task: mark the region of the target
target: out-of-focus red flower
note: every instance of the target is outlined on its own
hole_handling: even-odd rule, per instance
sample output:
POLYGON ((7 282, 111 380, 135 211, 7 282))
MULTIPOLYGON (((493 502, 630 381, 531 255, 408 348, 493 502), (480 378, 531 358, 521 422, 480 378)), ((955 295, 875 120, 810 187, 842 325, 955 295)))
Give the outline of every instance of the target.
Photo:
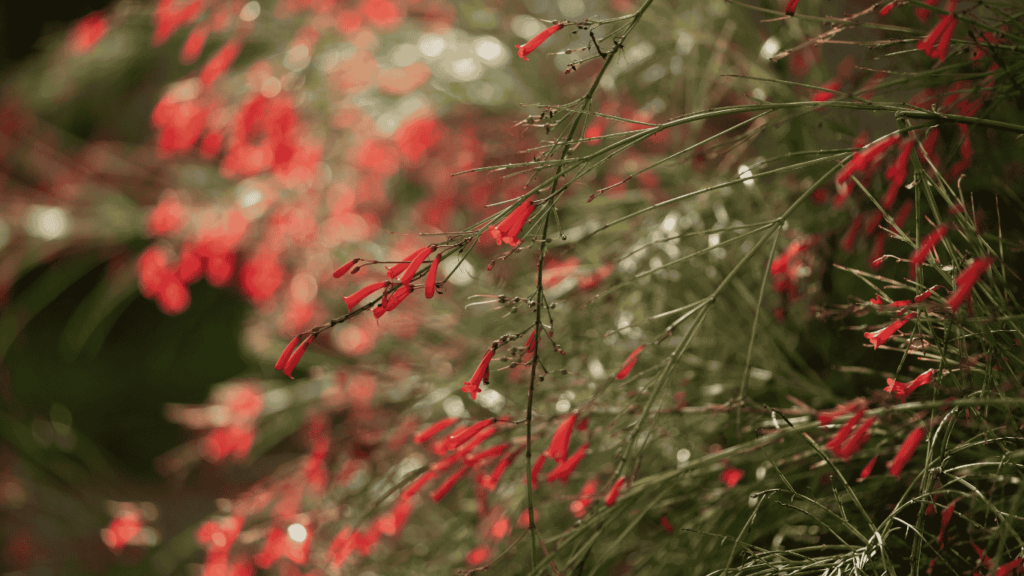
POLYGON ((789 16, 794 16, 799 2, 799 0, 788 0, 785 9, 785 13, 789 16))
POLYGON ((947 303, 951 308, 955 312, 960 306, 970 295, 975 284, 995 260, 990 257, 983 257, 976 260, 970 265, 956 278, 955 283, 956 288, 947 299, 947 303))
POLYGON ((179 56, 179 60, 182 64, 187 65, 193 64, 201 54, 205 45, 209 32, 209 28, 201 23, 193 28, 183 45, 179 56))
POLYGON ((729 466, 719 474, 719 480, 729 488, 733 488, 742 480, 745 475, 745 471, 735 467, 729 466))
POLYGON ((80 19, 70 31, 68 39, 68 45, 71 51, 77 54, 82 54, 87 52, 93 48, 106 34, 109 27, 108 22, 102 11, 94 11, 80 19))
POLYGON ((577 413, 574 412, 567 417, 558 427, 552 437, 551 442, 546 452, 547 456, 560 463, 565 461, 568 456, 568 450, 572 432, 574 426, 577 418, 577 413))
POLYGON ((952 36, 958 23, 957 17, 952 13, 956 10, 957 0, 950 0, 947 10, 949 13, 941 19, 925 38, 917 44, 917 48, 932 58, 944 62, 947 55, 952 36))
POLYGON ((616 379, 621 380, 625 379, 629 375, 636 363, 639 356, 645 347, 645 345, 641 345, 632 352, 625 360, 621 369, 616 375, 616 379))
POLYGON ((101 530, 101 538, 103 542, 112 552, 119 553, 127 545, 131 543, 142 530, 143 524, 141 513, 135 509, 125 509, 120 512, 107 526, 101 530))
POLYGON ((565 484, 571 474, 585 455, 589 448, 589 444, 585 443, 571 456, 561 463, 547 475, 546 480, 550 483, 560 479, 565 484))
POLYGON ((232 39, 223 45, 220 50, 211 57, 204 66, 199 76, 200 80, 204 86, 209 86, 227 71, 241 52, 242 45, 240 40, 236 39, 232 39))
POLYGON ((899 477, 903 469, 913 456, 925 435, 925 430, 922 426, 913 430, 904 441, 896 455, 890 463, 889 474, 895 477, 899 477))

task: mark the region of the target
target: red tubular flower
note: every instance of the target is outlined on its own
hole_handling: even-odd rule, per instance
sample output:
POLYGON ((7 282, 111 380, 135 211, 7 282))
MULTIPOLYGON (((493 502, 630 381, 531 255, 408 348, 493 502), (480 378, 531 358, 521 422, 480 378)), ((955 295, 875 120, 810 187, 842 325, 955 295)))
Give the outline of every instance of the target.
POLYGON ((573 472, 586 453, 590 445, 585 443, 570 457, 564 462, 559 465, 547 475, 546 480, 550 483, 560 479, 563 483, 567 483, 569 475, 573 472))
POLYGON ((940 549, 944 549, 946 531, 955 510, 956 505, 959 500, 959 497, 950 503, 942 512, 940 522, 940 531, 936 541, 940 545, 940 549))
POLYGON ((441 255, 437 255, 431 264, 426 278, 425 295, 425 299, 430 299, 434 296, 436 288, 436 282, 439 265, 441 261, 441 255))
POLYGON ((821 425, 826 426, 832 422, 837 417, 855 411, 862 411, 867 408, 868 404, 864 398, 858 397, 851 401, 844 404, 838 404, 835 408, 818 412, 817 416, 821 425))
POLYGON ((457 448, 468 441, 486 428, 493 425, 497 420, 493 418, 488 418, 473 425, 460 432, 450 435, 445 444, 445 449, 449 451, 457 448))
POLYGON ((961 304, 969 297, 975 283, 979 280, 981 276, 991 265, 995 260, 990 257, 984 257, 976 260, 969 266, 956 278, 955 282, 956 288, 946 301, 955 313, 961 304))
POLYGON ((470 394, 472 399, 475 400, 477 395, 480 390, 480 385, 489 367, 489 363, 495 352, 495 348, 489 348, 469 381, 463 383, 462 392, 470 394))
POLYGON ((797 6, 800 0, 788 0, 785 9, 785 13, 789 16, 794 16, 796 11, 797 6))
POLYGON ((388 286, 390 284, 386 281, 382 281, 371 284, 350 295, 343 298, 350 312, 365 298, 369 295, 388 286))
POLYGON ((826 448, 835 453, 837 453, 863 415, 866 409, 862 408, 840 428, 835 437, 826 444, 826 448))
MULTIPOLYGON (((498 456, 504 453, 511 445, 508 442, 493 446, 476 453, 468 455, 465 460, 467 464, 476 465, 476 464, 492 457, 498 456)), ((475 443, 481 438, 487 438, 482 434, 472 442, 475 443)))
POLYGON ((667 517, 667 515, 663 515, 660 520, 663 530, 668 533, 674 533, 674 528, 667 517))
POLYGON ((733 488, 742 480, 746 473, 741 469, 731 466, 729 466, 719 474, 719 480, 725 484, 727 488, 733 488))
POLYGON ((865 332, 864 335, 873 345, 875 350, 882 344, 883 344, 903 326, 917 315, 916 313, 911 313, 897 320, 889 325, 873 332, 865 332))
POLYGON ((858 426, 851 437, 845 441, 841 447, 836 451, 836 455, 847 461, 851 458, 851 456, 863 448, 870 436, 870 428, 878 418, 870 417, 858 426))
POLYGON ((881 16, 887 16, 894 8, 896 4, 896 0, 882 7, 878 14, 881 16))
POLYGON ((877 463, 878 456, 876 455, 868 462, 862 470, 859 475, 859 480, 863 481, 865 479, 870 476, 876 463, 877 463))
POLYGON ((388 299, 387 303, 384 307, 384 312, 389 312, 393 310, 405 299, 412 293, 413 289, 410 285, 403 285, 392 293, 388 299))
POLYGON ((535 207, 532 201, 527 200, 522 203, 507 216, 496 226, 490 226, 488 230, 499 246, 504 242, 510 246, 516 247, 522 242, 517 238, 526 222, 535 210, 535 207))
POLYGON ((411 259, 404 272, 401 277, 401 283, 406 286, 409 285, 422 263, 432 252, 437 249, 433 246, 428 246, 417 252, 411 259))
POLYGON ((911 212, 913 211, 914 205, 913 201, 908 199, 901 206, 894 219, 894 223, 896 227, 902 229, 909 217, 911 212))
POLYGON ((859 231, 863 218, 863 213, 858 213, 857 215, 843 236, 840 245, 843 250, 847 252, 852 252, 855 246, 859 231))
POLYGON ((895 477, 899 477, 903 469, 913 456, 925 435, 925 429, 921 427, 917 427, 910 433, 901 446, 897 454, 891 462, 889 470, 889 474, 895 477))
POLYGON ((556 24, 547 28, 538 34, 524 45, 517 45, 514 47, 518 48, 518 56, 523 59, 528 61, 527 56, 537 49, 540 45, 556 32, 563 28, 565 24, 556 24))
POLYGON ((284 367, 301 339, 301 335, 296 335, 289 343, 283 351, 274 365, 274 369, 277 371, 281 371, 284 367))
POLYGON ((928 299, 934 292, 939 286, 933 286, 933 287, 920 294, 915 296, 913 300, 915 303, 919 303, 928 299))
POLYGON ((844 183, 855 172, 860 171, 867 167, 870 163, 883 154, 900 140, 899 135, 890 135, 867 146, 855 153, 851 159, 840 171, 837 175, 836 181, 840 184, 844 183))
MULTIPOLYGON (((943 17, 939 22, 924 39, 917 44, 917 48, 932 58, 944 63, 952 37, 958 22, 954 15, 951 13, 943 17)), ((955 6, 955 2, 951 2, 951 11, 955 6)))
POLYGON ((536 489, 538 485, 538 480, 537 478, 542 469, 543 465, 546 460, 546 455, 542 452, 538 457, 531 470, 531 483, 534 489, 536 489))
POLYGON ((641 345, 630 354, 626 359, 620 371, 615 375, 618 380, 624 380, 629 374, 633 368, 640 354, 645 347, 645 345, 641 345))
POLYGON ((884 391, 892 393, 902 404, 919 386, 931 383, 934 371, 930 369, 917 376, 914 380, 907 384, 899 382, 892 378, 887 378, 887 385, 884 391))
POLYGON ((493 492, 496 488, 498 483, 505 472, 518 455, 525 449, 524 445, 502 458, 495 467, 491 474, 483 479, 481 483, 485 489, 493 492))
POLYGON ((626 480, 625 476, 620 476, 615 482, 605 498, 605 504, 609 507, 615 504, 619 495, 620 491, 626 480))
POLYGON ((937 244, 945 235, 948 231, 949 225, 944 223, 933 230, 923 238, 920 245, 910 256, 910 262, 912 266, 918 266, 923 264, 929 252, 931 252, 937 244))
POLYGON ((352 531, 352 527, 345 527, 336 535, 331 544, 328 553, 328 558, 330 558, 330 563, 332 567, 336 568, 345 562, 350 555, 354 548, 354 543, 351 537, 352 531))
POLYGON ((467 464, 472 464, 467 457, 474 449, 487 440, 497 432, 496 428, 492 427, 487 427, 464 444, 456 453, 461 458, 465 460, 467 464))
POLYGON ((458 418, 450 417, 439 421, 431 425, 425 429, 415 434, 413 440, 415 444, 422 444, 428 441, 443 429, 447 428, 456 422, 458 418))
POLYGON ((553 436, 550 444, 546 452, 547 456, 560 463, 564 462, 568 456, 568 450, 572 432, 577 418, 577 414, 573 413, 566 418, 558 427, 553 436))
POLYGON ((824 102, 836 98, 837 94, 834 92, 838 92, 842 87, 843 83, 840 78, 833 78, 821 86, 824 90, 818 91, 811 95, 811 100, 817 102, 824 102))
POLYGON ((282 372, 285 375, 292 379, 292 372, 313 340, 313 335, 311 334, 303 341, 291 355, 283 367, 282 372))
POLYGON ((429 250, 429 247, 425 247, 411 253, 402 259, 402 261, 387 269, 386 277, 393 279, 398 278, 409 266, 412 260, 416 258, 424 250, 429 250))
POLYGON ((431 497, 436 503, 443 499, 459 480, 468 473, 471 467, 469 465, 465 465, 446 479, 431 495, 431 497))
POLYGON ((333 274, 333 278, 339 278, 349 272, 354 265, 360 261, 360 258, 355 258, 342 266, 336 270, 333 274))

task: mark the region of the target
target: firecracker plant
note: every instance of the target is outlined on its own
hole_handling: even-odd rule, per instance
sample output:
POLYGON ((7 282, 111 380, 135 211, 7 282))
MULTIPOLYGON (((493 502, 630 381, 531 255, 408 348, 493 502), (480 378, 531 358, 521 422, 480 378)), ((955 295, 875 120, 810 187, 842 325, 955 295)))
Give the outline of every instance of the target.
MULTIPOLYGON (((42 145, 25 151, 16 140, 52 141, 43 119, 55 104, 14 105, 50 77, 27 75, 11 90, 3 124, 5 172, 49 191, 79 228, 75 236, 24 233, 6 246, 7 257, 60 253, 71 241, 120 246, 141 232, 114 228, 95 212, 133 182, 146 245, 111 264, 110 291, 125 299, 138 292, 170 316, 188 310, 196 281, 239 291, 253 308, 242 341, 254 358, 250 372, 216 387, 205 405, 169 404, 165 416, 193 432, 192 440, 159 458, 158 469, 181 482, 213 465, 246 481, 224 485, 214 513, 178 535, 161 532, 159 516, 140 501, 116 501, 93 537, 116 555, 136 553, 148 571, 214 575, 469 573, 552 574, 1024 574, 1023 315, 1019 305, 1024 123, 1024 5, 1011 1, 597 2, 455 3, 427 0, 279 0, 275 3, 161 0, 151 7, 128 2, 82 20, 54 52, 53 69, 98 63, 147 29, 145 49, 179 61, 150 114, 152 148, 76 143, 79 157, 60 172, 41 173, 42 145), (112 157, 139 156, 117 172, 112 157)), ((37 208, 15 190, 3 199, 18 216, 37 208)))

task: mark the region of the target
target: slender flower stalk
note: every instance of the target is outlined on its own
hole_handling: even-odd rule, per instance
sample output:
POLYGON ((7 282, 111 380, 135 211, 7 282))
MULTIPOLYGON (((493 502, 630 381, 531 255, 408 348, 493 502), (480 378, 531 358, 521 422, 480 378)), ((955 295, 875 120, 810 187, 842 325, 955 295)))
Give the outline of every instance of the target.
POLYGON ((645 345, 641 345, 632 352, 626 359, 622 367, 616 375, 617 380, 622 380, 626 378, 632 370, 639 356, 645 347, 645 345))
POLYGON ((517 45, 514 47, 518 48, 518 56, 524 60, 528 60, 527 56, 537 49, 540 45, 556 32, 562 29, 565 24, 555 24, 545 29, 530 40, 524 45, 517 45))

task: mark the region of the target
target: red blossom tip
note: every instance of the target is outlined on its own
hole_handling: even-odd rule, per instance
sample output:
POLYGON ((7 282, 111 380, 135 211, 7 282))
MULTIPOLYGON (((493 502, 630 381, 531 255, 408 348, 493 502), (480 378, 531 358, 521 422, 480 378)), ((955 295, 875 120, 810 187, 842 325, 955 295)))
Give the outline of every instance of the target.
POLYGON ((333 278, 339 278, 349 272, 354 265, 360 261, 360 258, 355 258, 342 266, 336 270, 333 274, 333 278))
POLYGON ((577 418, 577 414, 573 413, 566 418, 558 427, 555 432, 546 453, 551 458, 560 463, 565 461, 568 456, 568 450, 572 432, 574 426, 577 418))
POLYGON ((626 378, 632 370, 640 354, 645 347, 645 345, 641 345, 630 354, 626 359, 622 367, 616 375, 617 380, 622 380, 626 378))
POLYGON ((620 491, 626 480, 626 476, 620 476, 615 482, 605 498, 605 505, 609 507, 615 504, 619 495, 620 491))
POLYGON ((439 253, 434 259, 429 269, 426 279, 426 285, 424 290, 426 299, 430 299, 434 296, 436 289, 436 283, 438 270, 441 260, 441 256, 439 253))
POLYGON ((913 430, 904 441, 896 455, 890 463, 889 474, 895 477, 899 477, 903 469, 913 456, 925 435, 925 428, 919 427, 913 430))
POLYGON ((298 346, 288 359, 283 367, 282 372, 291 379, 292 377, 292 372, 299 362, 307 349, 313 340, 314 336, 311 334, 298 346))
POLYGON ((277 371, 281 371, 285 366, 288 360, 299 343, 301 339, 301 335, 294 337, 285 348, 274 365, 274 369, 277 371))
POLYGON ((514 46, 518 49, 518 56, 524 60, 528 60, 527 56, 537 49, 540 45, 556 32, 563 28, 565 24, 556 24, 547 28, 538 34, 522 46, 518 45, 514 46))

